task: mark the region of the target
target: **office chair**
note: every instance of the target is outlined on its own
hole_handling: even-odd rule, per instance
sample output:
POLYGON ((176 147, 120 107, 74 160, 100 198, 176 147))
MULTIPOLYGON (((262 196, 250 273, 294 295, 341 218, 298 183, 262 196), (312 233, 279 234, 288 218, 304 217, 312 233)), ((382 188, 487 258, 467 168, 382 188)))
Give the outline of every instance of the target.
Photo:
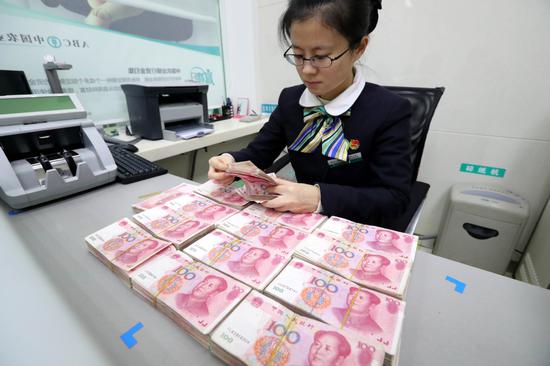
MULTIPOLYGON (((418 172, 425 143, 432 118, 441 97, 445 89, 444 87, 429 88, 386 86, 387 89, 409 100, 412 107, 412 113, 410 121, 411 127, 411 160, 413 167, 411 186, 410 202, 406 210, 401 216, 393 218, 384 223, 383 226, 391 229, 403 232, 411 232, 410 226, 415 227, 423 203, 427 195, 430 185, 424 182, 417 181, 418 172)), ((285 154, 275 161, 272 166, 266 169, 266 173, 277 172, 289 163, 289 155, 285 154)))

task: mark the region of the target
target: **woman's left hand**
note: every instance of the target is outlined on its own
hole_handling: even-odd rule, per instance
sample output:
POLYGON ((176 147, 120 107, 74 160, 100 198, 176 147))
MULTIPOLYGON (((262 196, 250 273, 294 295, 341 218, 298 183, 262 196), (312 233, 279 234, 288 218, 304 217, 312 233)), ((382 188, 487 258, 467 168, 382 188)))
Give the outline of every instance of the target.
POLYGON ((278 194, 281 196, 262 203, 263 207, 272 208, 278 211, 289 211, 295 213, 307 213, 314 212, 317 210, 320 200, 320 192, 319 188, 313 185, 297 183, 282 179, 274 178, 278 185, 268 188, 268 192, 278 194))

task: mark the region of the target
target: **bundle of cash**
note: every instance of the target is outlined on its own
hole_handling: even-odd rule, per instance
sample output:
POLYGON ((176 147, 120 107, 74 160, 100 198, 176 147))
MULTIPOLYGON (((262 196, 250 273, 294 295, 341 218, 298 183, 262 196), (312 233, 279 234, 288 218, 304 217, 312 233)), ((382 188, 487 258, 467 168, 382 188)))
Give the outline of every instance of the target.
POLYGON ((246 240, 253 245, 273 249, 277 253, 284 255, 292 254, 294 248, 298 245, 300 241, 304 240, 308 235, 307 233, 278 224, 263 220, 254 215, 242 211, 217 224, 218 228, 226 231, 242 239, 246 240))
POLYGON ((208 346, 208 335, 229 312, 248 294, 251 289, 238 281, 199 262, 188 262, 186 255, 180 258, 174 259, 160 258, 136 274, 140 281, 140 290, 147 293, 146 298, 152 301, 153 305, 174 321, 201 344, 206 347, 208 346))
POLYGON ((196 186, 189 184, 183 183, 164 191, 131 206, 136 210, 141 211, 153 208, 164 204, 169 201, 178 197, 184 194, 192 193, 196 186))
POLYGON ((407 258, 413 259, 415 255, 418 239, 416 236, 379 227, 366 225, 354 222, 338 217, 332 216, 320 226, 320 230, 330 235, 339 240, 348 242, 364 249, 397 255, 407 258))
POLYGON ((283 255, 272 249, 255 245, 220 230, 215 230, 185 248, 184 252, 204 263, 241 281, 242 282, 256 289, 261 290, 277 275, 290 259, 290 254, 283 255))
POLYGON ((280 212, 263 206, 258 204, 253 204, 242 211, 244 211, 259 217, 264 220, 275 222, 286 226, 304 231, 310 233, 314 231, 319 225, 327 219, 327 216, 317 213, 309 213, 299 214, 288 212, 280 212))
POLYGON ((184 267, 194 262, 193 258, 180 251, 176 250, 172 245, 161 252, 157 254, 145 263, 131 273, 132 286, 133 290, 151 304, 156 305, 156 294, 158 291, 157 285, 162 277, 168 274, 175 273, 184 267))
POLYGON ((179 197, 166 203, 166 205, 176 212, 178 215, 187 217, 204 222, 214 224, 240 211, 238 210, 215 202, 207 198, 194 194, 188 194, 179 197))
POLYGON ((411 271, 414 258, 408 258, 404 256, 364 249, 333 238, 321 231, 317 231, 301 242, 295 250, 294 255, 316 265, 338 274, 360 285, 383 292, 400 299, 404 298, 411 271))
POLYGON ((244 198, 249 201, 261 202, 275 198, 278 195, 267 192, 268 187, 278 185, 274 179, 276 177, 274 173, 267 174, 257 167, 250 161, 244 161, 240 162, 231 163, 226 171, 227 174, 241 178, 244 183, 244 187, 237 190, 238 193, 244 198))
POLYGON ((383 348, 386 354, 386 364, 394 364, 397 355, 405 307, 405 303, 394 298, 369 289, 362 288, 342 277, 298 259, 293 259, 273 281, 266 288, 265 293, 285 303, 304 314, 318 319, 344 330, 355 333, 368 343, 375 344, 383 348))
POLYGON ((212 223, 195 219, 181 215, 166 205, 162 205, 147 210, 133 216, 133 219, 156 236, 162 239, 172 242, 179 250, 185 246, 212 229, 212 223))
POLYGON ((131 286, 130 272, 153 256, 171 245, 170 243, 153 237, 147 232, 128 219, 124 218, 106 227, 101 229, 85 238, 88 250, 115 273, 124 283, 131 286))
POLYGON ((322 322, 298 315, 275 301, 253 290, 243 301, 219 326, 211 335, 211 351, 229 365, 267 366, 310 365, 381 366, 384 361, 384 353, 382 349, 354 334, 322 322))
POLYGON ((185 194, 160 206, 147 210, 133 216, 137 222, 158 237, 172 242, 180 249, 213 229, 216 222, 232 215, 239 211, 237 210, 214 202, 206 198, 193 194, 185 194))
POLYGON ((242 197, 234 186, 226 186, 220 185, 211 180, 210 180, 196 187, 195 192, 202 195, 212 199, 218 202, 229 206, 235 208, 240 209, 249 204, 249 201, 242 197))

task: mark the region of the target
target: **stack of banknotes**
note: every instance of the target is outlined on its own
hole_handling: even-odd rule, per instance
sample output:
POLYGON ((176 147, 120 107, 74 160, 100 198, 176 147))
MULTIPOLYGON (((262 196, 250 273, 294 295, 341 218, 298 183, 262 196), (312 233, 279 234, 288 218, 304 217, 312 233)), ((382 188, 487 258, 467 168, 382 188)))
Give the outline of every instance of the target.
POLYGON ((311 365, 382 366, 384 361, 384 351, 374 343, 370 343, 353 333, 325 323, 299 315, 275 301, 253 290, 244 300, 218 327, 211 335, 211 351, 229 365, 249 365, 260 366, 311 365))
MULTIPOLYGON (((137 293, 174 321, 202 345, 208 348, 230 365, 288 366, 293 365, 396 365, 398 361, 401 329, 404 317, 406 288, 410 278, 418 239, 414 236, 377 227, 355 223, 345 219, 314 214, 280 213, 257 204, 247 205, 248 199, 260 197, 262 193, 249 191, 242 197, 236 191, 208 182, 200 187, 181 184, 132 206, 139 212, 130 219, 124 218, 86 237, 87 249, 137 293)), ((246 162, 232 167, 232 174, 259 184, 254 179, 267 179, 246 162)))
POLYGON ((327 216, 317 213, 309 213, 297 214, 289 212, 280 212, 263 206, 258 204, 253 204, 242 211, 256 216, 263 220, 273 222, 310 233, 312 232, 327 219, 327 216))
POLYGON ((167 202, 163 205, 144 211, 133 216, 134 220, 158 237, 171 242, 175 244, 179 250, 191 242, 211 231, 216 223, 236 213, 238 210, 212 201, 204 197, 193 194, 184 194, 175 199, 167 202))
POLYGON ((248 286, 202 263, 194 261, 183 253, 176 251, 168 251, 161 255, 153 258, 140 268, 132 275, 136 292, 145 298, 199 342, 203 347, 208 347, 209 340, 208 335, 233 309, 252 290, 248 286))
POLYGON ((291 255, 298 244, 310 235, 302 231, 271 222, 263 220, 254 215, 242 211, 217 224, 217 227, 229 233, 247 241, 253 245, 274 250, 283 255, 291 255))
POLYGON ((246 284, 258 290, 263 290, 268 283, 280 272, 290 259, 290 254, 279 253, 278 250, 267 247, 252 244, 245 240, 240 239, 221 230, 216 229, 187 247, 184 252, 209 266, 229 275, 246 284))
POLYGON ((220 185, 211 180, 210 180, 195 188, 195 192, 202 195, 221 203, 237 209, 241 209, 250 203, 250 201, 242 197, 237 188, 230 186, 226 186, 220 185))
POLYGON ((249 201, 261 202, 275 198, 278 195, 268 192, 268 188, 277 185, 276 181, 273 179, 276 177, 274 173, 267 174, 257 167, 250 161, 239 162, 231 163, 226 171, 227 174, 237 177, 243 180, 245 186, 237 190, 237 191, 242 197, 249 201))
POLYGON ((165 241, 154 237, 127 218, 124 218, 86 237, 85 241, 90 252, 113 271, 124 283, 131 286, 130 272, 164 249, 171 246, 170 242, 165 241))
POLYGON ((159 281, 168 273, 174 273, 194 262, 194 259, 176 249, 171 245, 153 256, 146 262, 130 273, 132 288, 135 292, 151 304, 156 305, 157 295, 158 290, 157 285, 163 282, 159 281))
POLYGON ((184 183, 183 183, 162 192, 157 193, 141 202, 137 203, 132 206, 135 210, 140 211, 146 210, 155 207, 162 205, 169 201, 188 193, 192 193, 196 186, 184 183))
POLYGON ((333 238, 323 231, 317 231, 301 242, 295 250, 294 255, 318 266, 327 269, 344 277, 358 284, 390 295, 400 299, 404 298, 411 272, 414 254, 410 257, 393 253, 365 249, 365 245, 361 246, 333 238))
POLYGON ((337 239, 365 249, 396 255, 413 260, 416 252, 418 239, 416 236, 379 227, 356 223, 336 216, 332 216, 322 224, 319 230, 337 239))
POLYGON ((370 344, 376 345, 382 348, 386 355, 385 364, 392 365, 398 354, 401 329, 403 321, 405 306, 405 302, 375 291, 361 287, 329 271, 325 270, 299 259, 293 259, 269 285, 264 292, 302 314, 315 318, 341 329, 356 334, 359 338, 370 344))

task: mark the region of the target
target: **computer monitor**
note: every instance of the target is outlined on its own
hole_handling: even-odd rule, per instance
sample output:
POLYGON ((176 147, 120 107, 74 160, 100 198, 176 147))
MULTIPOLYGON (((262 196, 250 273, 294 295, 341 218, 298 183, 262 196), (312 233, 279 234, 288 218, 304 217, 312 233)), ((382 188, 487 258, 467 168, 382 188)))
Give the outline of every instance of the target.
POLYGON ((24 72, 15 70, 0 70, 0 95, 11 95, 32 94, 32 92, 29 85, 24 72))

